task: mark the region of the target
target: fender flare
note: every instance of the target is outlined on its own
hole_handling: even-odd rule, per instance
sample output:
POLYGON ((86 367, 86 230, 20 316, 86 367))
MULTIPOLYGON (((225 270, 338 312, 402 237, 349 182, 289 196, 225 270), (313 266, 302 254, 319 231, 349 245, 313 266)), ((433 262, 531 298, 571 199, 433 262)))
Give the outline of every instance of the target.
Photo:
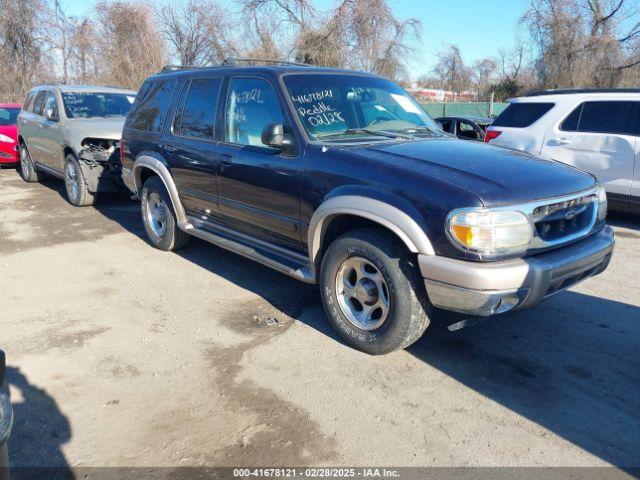
POLYGON ((142 188, 141 181, 141 173, 144 168, 152 170, 163 182, 171 199, 178 223, 178 226, 183 230, 191 229, 191 225, 188 221, 187 216, 179 196, 178 190, 166 165, 158 159, 148 155, 141 155, 135 160, 133 168, 134 184, 137 193, 139 194, 142 188))
POLYGON ((387 203, 368 197, 356 195, 341 195, 330 199, 321 204, 314 214, 310 222, 308 232, 308 248, 310 262, 314 265, 321 250, 325 231, 332 217, 343 214, 358 216, 371 220, 387 228, 397 235, 412 253, 419 253, 427 255, 434 255, 435 253, 432 245, 426 234, 416 221, 403 211, 387 203))

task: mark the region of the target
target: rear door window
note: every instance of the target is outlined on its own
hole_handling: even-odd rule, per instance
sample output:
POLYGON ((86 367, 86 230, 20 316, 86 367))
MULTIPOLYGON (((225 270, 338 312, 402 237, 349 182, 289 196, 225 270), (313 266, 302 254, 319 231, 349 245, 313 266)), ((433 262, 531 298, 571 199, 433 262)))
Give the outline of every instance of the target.
POLYGON ((174 124, 174 133, 177 135, 194 138, 212 140, 215 122, 215 114, 218 102, 219 93, 222 80, 219 78, 196 78, 190 84, 184 106, 182 110, 176 117, 174 124))
POLYGON ((491 126, 504 127, 525 128, 530 126, 542 117, 554 107, 554 103, 522 102, 517 103, 512 103, 497 117, 491 126))
POLYGON ((620 101, 593 101, 584 103, 579 120, 578 131, 583 132, 602 133, 632 135, 638 135, 638 108, 640 102, 620 101))
POLYGON ((35 92, 30 92, 27 96, 27 97, 23 106, 23 110, 26 112, 32 112, 33 110, 33 101, 36 95, 35 92))
POLYGON ((34 103, 33 112, 34 114, 42 116, 43 115, 44 105, 46 95, 47 91, 39 91, 36 96, 35 99, 34 103))
POLYGON ((176 83, 174 79, 169 79, 165 80, 158 80, 150 82, 142 88, 138 98, 133 108, 129 113, 126 124, 127 128, 153 133, 160 133, 162 130, 163 122, 168 108, 171 102, 172 96, 176 83))

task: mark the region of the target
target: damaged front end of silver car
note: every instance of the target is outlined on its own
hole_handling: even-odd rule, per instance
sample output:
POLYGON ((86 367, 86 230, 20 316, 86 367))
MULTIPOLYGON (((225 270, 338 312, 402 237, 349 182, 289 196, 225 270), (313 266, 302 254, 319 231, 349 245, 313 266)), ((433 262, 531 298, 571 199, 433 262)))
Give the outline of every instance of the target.
POLYGON ((90 191, 98 192, 115 191, 120 191, 125 188, 121 178, 121 166, 119 148, 119 141, 112 139, 90 138, 85 138, 81 143, 82 148, 78 154, 79 160, 83 167, 83 171, 90 191))

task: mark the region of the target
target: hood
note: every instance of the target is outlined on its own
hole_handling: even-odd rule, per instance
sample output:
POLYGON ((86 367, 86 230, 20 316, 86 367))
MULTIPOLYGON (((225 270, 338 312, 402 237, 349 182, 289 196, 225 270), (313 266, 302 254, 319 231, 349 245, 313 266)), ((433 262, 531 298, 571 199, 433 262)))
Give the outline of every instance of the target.
POLYGON ((77 136, 108 139, 120 140, 122 136, 122 132, 126 117, 122 116, 117 117, 101 118, 100 117, 67 119, 67 127, 77 136))
POLYGON ((17 126, 15 125, 0 125, 0 134, 5 135, 15 140, 17 139, 17 126))
POLYGON ((479 197, 485 206, 503 204, 520 203, 570 194, 586 190, 595 186, 595 178, 591 175, 558 162, 543 159, 524 153, 480 143, 453 139, 429 139, 420 141, 372 145, 365 147, 354 147, 357 153, 393 164, 397 167, 411 170, 418 175, 436 176, 438 179, 462 188, 479 197))

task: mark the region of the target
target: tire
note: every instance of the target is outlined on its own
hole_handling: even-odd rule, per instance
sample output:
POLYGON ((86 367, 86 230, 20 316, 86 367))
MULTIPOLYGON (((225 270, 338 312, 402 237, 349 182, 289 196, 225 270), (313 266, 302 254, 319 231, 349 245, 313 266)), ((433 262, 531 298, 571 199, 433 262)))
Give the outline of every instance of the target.
POLYGON ((72 154, 66 156, 64 164, 64 178, 68 201, 73 205, 79 207, 90 206, 96 204, 96 194, 89 191, 84 174, 79 162, 72 154))
POLYGON ((332 325, 343 339, 355 348, 373 355, 386 354, 409 346, 420 338, 430 323, 429 317, 433 309, 429 301, 415 260, 394 236, 381 229, 362 229, 349 232, 338 238, 329 246, 322 260, 320 276, 321 294, 325 310, 332 325), (365 315, 367 307, 370 314, 365 315))
POLYGON ((170 251, 177 250, 187 245, 190 241, 191 237, 179 228, 172 202, 164 184, 159 177, 151 177, 145 183, 142 190, 141 199, 141 210, 144 227, 150 242, 155 248, 166 251, 170 251))
POLYGON ((39 174, 37 171, 28 151, 25 144, 20 144, 20 162, 19 169, 20 175, 25 182, 32 183, 39 181, 39 174))

